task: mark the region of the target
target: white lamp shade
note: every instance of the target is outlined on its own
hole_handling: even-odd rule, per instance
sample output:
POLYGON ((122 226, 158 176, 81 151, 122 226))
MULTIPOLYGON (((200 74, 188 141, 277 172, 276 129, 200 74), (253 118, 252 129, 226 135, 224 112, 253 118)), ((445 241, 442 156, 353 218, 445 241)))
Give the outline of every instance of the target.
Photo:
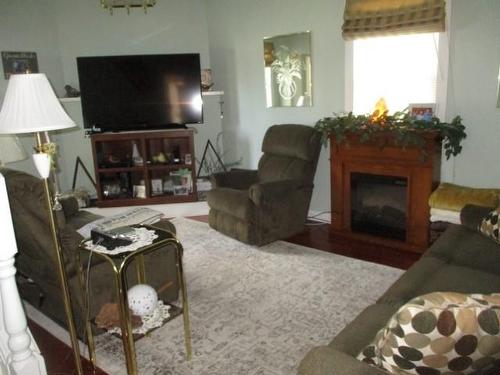
POLYGON ((37 74, 19 74, 11 75, 9 81, 2 108, 0 112, 0 134, 5 134, 26 133, 48 131, 64 129, 74 127, 75 123, 66 113, 61 105, 44 73, 37 74))
POLYGON ((0 165, 1 165, 26 159, 28 156, 24 148, 17 137, 12 135, 0 135, 0 165))

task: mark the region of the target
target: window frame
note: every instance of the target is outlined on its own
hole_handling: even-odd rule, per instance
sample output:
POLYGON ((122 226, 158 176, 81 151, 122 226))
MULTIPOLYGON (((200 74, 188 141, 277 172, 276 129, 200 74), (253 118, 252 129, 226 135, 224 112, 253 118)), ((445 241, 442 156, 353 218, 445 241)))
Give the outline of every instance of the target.
MULTIPOLYGON (((451 1, 446 1, 446 25, 448 25, 445 32, 439 32, 438 64, 436 82, 436 108, 435 115, 442 119, 446 119, 446 109, 448 89, 449 55, 450 34, 449 30, 451 10, 451 1)), ((345 111, 350 113, 353 109, 354 90, 353 83, 353 64, 354 60, 353 51, 353 41, 345 41, 345 72, 344 93, 345 111)))

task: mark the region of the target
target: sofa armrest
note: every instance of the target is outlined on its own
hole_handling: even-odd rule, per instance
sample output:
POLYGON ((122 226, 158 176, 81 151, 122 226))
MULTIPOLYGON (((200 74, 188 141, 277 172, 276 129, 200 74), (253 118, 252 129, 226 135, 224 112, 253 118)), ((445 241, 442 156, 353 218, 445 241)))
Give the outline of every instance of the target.
POLYGON ((65 195, 65 196, 59 198, 60 203, 61 203, 65 218, 68 219, 73 216, 79 212, 79 205, 77 199, 73 196, 65 195))
POLYGON ((477 232, 479 225, 480 227, 482 220, 495 208, 491 207, 486 207, 469 204, 466 204, 460 212, 460 216, 461 224, 470 229, 477 232))
POLYGON ((212 184, 212 188, 223 187, 231 188, 240 190, 247 189, 253 184, 258 181, 257 170, 233 169, 231 171, 225 172, 216 173, 210 176, 210 180, 212 184))
POLYGON ((312 189, 314 184, 302 182, 302 180, 292 179, 287 180, 282 180, 260 183, 256 183, 250 186, 249 191, 249 198, 258 206, 265 204, 265 202, 273 201, 274 202, 284 200, 290 201, 290 194, 302 189, 307 188, 312 189))
POLYGON ((387 375, 387 373, 382 370, 368 364, 360 361, 353 357, 347 354, 328 346, 321 346, 313 349, 307 354, 301 362, 298 371, 298 375, 387 375))
POLYGON ((151 227, 160 229, 161 230, 165 230, 172 233, 172 234, 176 235, 176 229, 174 225, 170 220, 166 219, 162 219, 150 225, 151 227))

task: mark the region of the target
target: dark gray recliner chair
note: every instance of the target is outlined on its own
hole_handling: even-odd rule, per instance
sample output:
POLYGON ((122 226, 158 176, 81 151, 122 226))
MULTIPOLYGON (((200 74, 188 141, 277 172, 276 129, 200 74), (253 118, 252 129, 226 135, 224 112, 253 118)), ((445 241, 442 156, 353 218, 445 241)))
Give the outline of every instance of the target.
MULTIPOLYGON (((18 274, 24 276, 19 279, 19 290, 22 298, 66 328, 66 320, 60 283, 55 262, 55 254, 50 230, 42 180, 26 173, 1 167, 0 172, 5 177, 18 249, 16 264, 18 274)), ((60 199, 64 209, 58 212, 59 235, 63 252, 77 331, 83 338, 84 312, 78 280, 76 254, 80 241, 84 239, 78 234, 77 229, 84 225, 101 217, 79 209, 76 198, 60 199)), ((145 260, 147 276, 147 283, 158 289, 170 280, 173 284, 159 295, 162 300, 172 302, 177 300, 179 289, 176 265, 175 251, 165 251, 146 255, 145 260)), ((110 266, 98 257, 93 257, 91 271, 90 317, 95 317, 104 303, 116 301, 116 297, 110 266)), ((134 263, 127 270, 128 279, 131 286, 137 282, 134 263)), ((165 220, 154 225, 160 228, 175 232, 173 224, 165 220)), ((82 261, 88 260, 86 255, 82 254, 82 261)))
POLYGON ((321 136, 313 127, 302 125, 286 125, 272 125, 265 134, 262 146, 263 154, 258 165, 258 170, 250 170, 234 169, 228 172, 211 175, 212 189, 207 196, 209 208, 209 225, 217 231, 246 243, 259 246, 279 239, 283 239, 302 231, 306 220, 313 189, 313 182, 321 146, 321 136))

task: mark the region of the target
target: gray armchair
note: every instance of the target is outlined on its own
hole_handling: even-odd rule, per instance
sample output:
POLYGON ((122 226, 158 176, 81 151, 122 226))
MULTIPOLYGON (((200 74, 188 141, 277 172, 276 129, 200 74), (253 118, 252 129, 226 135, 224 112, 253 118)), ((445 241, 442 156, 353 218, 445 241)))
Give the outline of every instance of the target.
POLYGON ((263 154, 258 165, 258 170, 250 170, 234 169, 228 172, 211 175, 212 189, 207 196, 209 208, 209 225, 220 232, 243 242, 259 246, 280 239, 286 238, 303 230, 308 211, 313 188, 313 181, 321 146, 321 136, 313 127, 302 125, 287 125, 272 125, 265 134, 262 146, 263 154))

